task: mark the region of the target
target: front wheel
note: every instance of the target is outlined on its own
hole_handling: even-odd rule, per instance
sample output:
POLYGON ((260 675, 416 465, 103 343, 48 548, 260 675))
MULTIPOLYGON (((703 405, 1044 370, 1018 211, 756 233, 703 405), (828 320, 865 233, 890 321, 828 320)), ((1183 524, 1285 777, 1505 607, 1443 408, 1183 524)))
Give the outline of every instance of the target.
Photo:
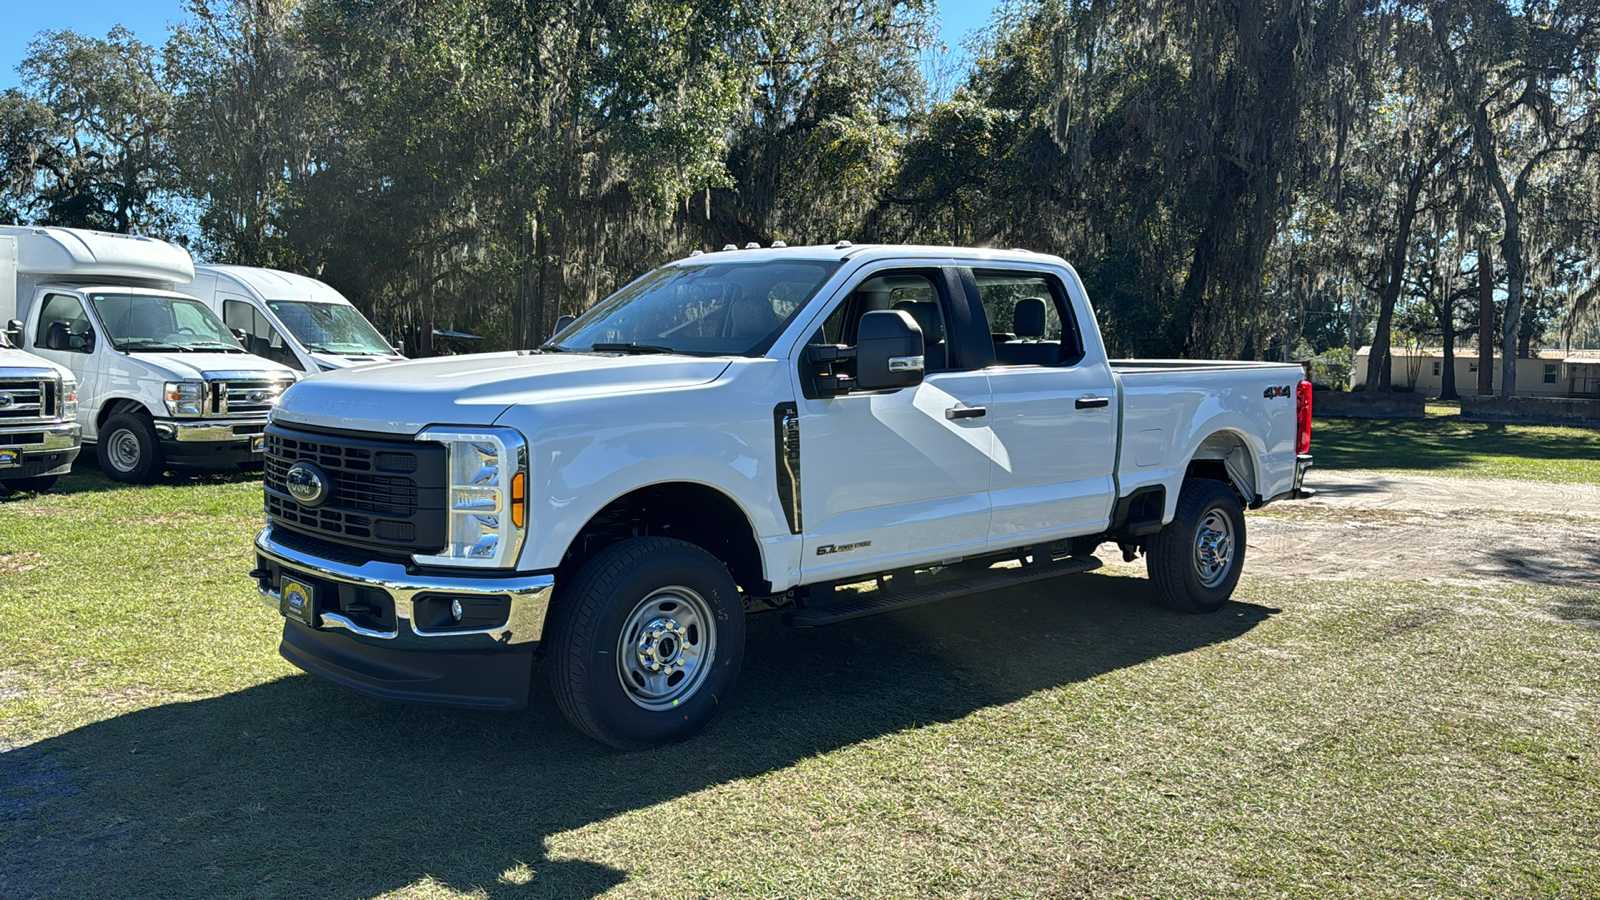
POLYGON ((101 429, 97 446, 98 459, 102 469, 112 480, 125 483, 148 484, 157 480, 164 470, 164 457, 150 420, 141 415, 124 414, 111 417, 101 429))
POLYGON ((557 704, 574 726, 599 741, 623 750, 645 749, 685 739, 703 728, 736 680, 742 657, 745 632, 743 605, 732 578, 721 562, 700 547, 675 539, 650 537, 626 540, 606 548, 584 565, 556 599, 547 629, 549 678, 557 704))
POLYGON ((1174 520, 1149 539, 1146 557, 1148 575, 1155 585, 1162 604, 1176 610, 1199 613, 1216 611, 1232 594, 1242 571, 1246 550, 1245 520, 1239 498, 1226 483, 1210 479, 1199 478, 1186 481, 1181 488, 1174 520))
POLYGON ((30 492, 41 493, 47 491, 55 485, 59 476, 55 475, 46 475, 23 478, 7 479, 0 482, 8 490, 14 492, 30 492))

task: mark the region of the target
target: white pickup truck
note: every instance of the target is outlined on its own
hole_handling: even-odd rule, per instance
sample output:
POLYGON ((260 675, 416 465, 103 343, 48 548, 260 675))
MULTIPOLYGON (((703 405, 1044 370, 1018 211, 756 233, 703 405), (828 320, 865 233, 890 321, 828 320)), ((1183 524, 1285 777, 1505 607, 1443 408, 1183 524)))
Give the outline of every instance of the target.
POLYGON ((379 365, 328 373, 294 386, 270 416, 264 483, 267 524, 257 538, 254 577, 263 598, 286 617, 280 652, 302 669, 377 696, 506 709, 524 706, 537 659, 543 659, 557 704, 581 731, 618 748, 643 748, 686 737, 704 725, 732 686, 744 655, 745 613, 780 608, 794 625, 813 626, 1096 567, 1095 547, 1115 541, 1129 558, 1143 551, 1159 600, 1180 610, 1213 611, 1231 595, 1245 559, 1245 508, 1299 495, 1309 461, 1311 392, 1298 366, 1260 362, 1108 361, 1082 284, 1070 265, 1055 256, 942 247, 840 245, 699 253, 651 272, 606 299, 539 349, 379 365))

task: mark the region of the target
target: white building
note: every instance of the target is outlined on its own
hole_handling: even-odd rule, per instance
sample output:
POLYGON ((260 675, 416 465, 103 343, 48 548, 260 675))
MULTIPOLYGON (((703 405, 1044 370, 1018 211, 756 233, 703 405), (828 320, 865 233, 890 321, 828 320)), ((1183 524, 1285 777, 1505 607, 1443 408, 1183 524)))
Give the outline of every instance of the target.
MULTIPOLYGON (((1576 397, 1600 397, 1600 350, 1542 349, 1530 357, 1517 359, 1517 396, 1576 397)), ((1441 392, 1444 361, 1443 351, 1438 348, 1413 348, 1393 347, 1390 356, 1390 379, 1392 388, 1410 388, 1429 396, 1436 396, 1441 392)), ((1457 351, 1454 359, 1455 381, 1458 394, 1476 393, 1478 382, 1478 359, 1475 347, 1457 351)), ((1351 388, 1365 383, 1370 346, 1364 346, 1356 352, 1350 379, 1351 388)), ((1501 363, 1497 352, 1492 375, 1494 387, 1498 392, 1501 379, 1501 363)))

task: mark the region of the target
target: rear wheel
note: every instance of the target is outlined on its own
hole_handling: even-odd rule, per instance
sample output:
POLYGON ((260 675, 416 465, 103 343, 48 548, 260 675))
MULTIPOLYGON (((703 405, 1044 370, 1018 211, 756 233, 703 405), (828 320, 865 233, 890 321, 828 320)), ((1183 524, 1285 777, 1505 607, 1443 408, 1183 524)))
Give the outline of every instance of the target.
POLYGON ((651 537, 623 541, 606 548, 583 566, 553 605, 547 636, 549 678, 558 707, 577 728, 599 741, 626 750, 643 749, 685 739, 705 726, 732 686, 741 664, 745 630, 743 605, 731 576, 721 562, 698 546, 669 538, 651 537))
POLYGON ((54 486, 59 476, 55 475, 46 475, 23 478, 7 479, 0 482, 6 489, 15 492, 45 492, 54 486))
POLYGON ((1174 520, 1149 539, 1146 556, 1147 570, 1162 604, 1176 610, 1196 613, 1216 611, 1231 595, 1241 574, 1245 556, 1245 521, 1240 500, 1229 485, 1212 479, 1197 478, 1186 481, 1181 488, 1174 520))
POLYGON ((100 430, 97 446, 97 455, 102 470, 113 480, 126 483, 149 484, 157 480, 164 470, 164 457, 150 421, 146 417, 134 414, 124 414, 111 417, 100 430))

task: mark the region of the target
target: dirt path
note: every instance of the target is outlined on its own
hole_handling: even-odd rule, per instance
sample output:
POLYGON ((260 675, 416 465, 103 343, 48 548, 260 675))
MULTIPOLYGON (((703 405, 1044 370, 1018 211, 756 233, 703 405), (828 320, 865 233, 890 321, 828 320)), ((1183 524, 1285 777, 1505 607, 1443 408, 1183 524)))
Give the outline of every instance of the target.
MULTIPOLYGON (((1306 484, 1319 492, 1312 500, 1276 504, 1249 516, 1247 575, 1258 577, 1298 577, 1456 582, 1492 580, 1600 588, 1600 486, 1408 475, 1312 469, 1306 484)), ((1114 547, 1102 547, 1101 556, 1110 565, 1125 565, 1114 547)))

